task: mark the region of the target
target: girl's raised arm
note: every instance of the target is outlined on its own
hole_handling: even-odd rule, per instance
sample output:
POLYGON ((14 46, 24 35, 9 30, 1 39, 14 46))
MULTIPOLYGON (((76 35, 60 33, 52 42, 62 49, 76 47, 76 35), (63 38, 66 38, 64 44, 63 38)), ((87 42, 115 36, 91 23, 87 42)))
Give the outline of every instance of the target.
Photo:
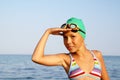
POLYGON ((50 34, 56 35, 60 35, 60 32, 70 31, 70 29, 66 29, 56 28, 51 28, 47 29, 39 41, 33 53, 32 57, 32 61, 39 64, 50 66, 62 65, 63 61, 63 54, 56 54, 48 55, 44 55, 44 49, 48 38, 50 34))

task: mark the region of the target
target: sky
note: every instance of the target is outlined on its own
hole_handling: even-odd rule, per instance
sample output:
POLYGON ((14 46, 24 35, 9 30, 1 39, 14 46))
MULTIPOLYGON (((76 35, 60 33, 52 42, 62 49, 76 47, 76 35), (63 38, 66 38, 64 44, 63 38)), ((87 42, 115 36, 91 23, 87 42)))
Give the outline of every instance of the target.
MULTIPOLYGON (((36 46, 42 35, 45 31, 46 29, 54 27, 60 27, 61 25, 62 24, 66 22, 66 20, 72 17, 75 17, 83 20, 86 30, 87 35, 85 41, 86 47, 91 50, 96 49, 96 50, 100 50, 103 54, 104 55, 113 55, 115 56, 120 55, 120 4, 120 0, 0 0, 0 54, 32 54, 36 46)), ((48 40, 46 44, 45 53, 46 54, 51 54, 64 52, 68 52, 64 46, 62 37, 60 36, 56 36, 50 35, 48 40)))

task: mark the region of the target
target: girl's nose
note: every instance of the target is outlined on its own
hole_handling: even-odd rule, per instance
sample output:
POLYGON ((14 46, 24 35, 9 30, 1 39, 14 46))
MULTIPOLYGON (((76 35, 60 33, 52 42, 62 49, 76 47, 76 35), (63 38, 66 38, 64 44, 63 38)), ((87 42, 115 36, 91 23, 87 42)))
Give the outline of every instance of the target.
POLYGON ((67 44, 70 44, 72 40, 70 39, 72 38, 68 38, 67 40, 67 44))

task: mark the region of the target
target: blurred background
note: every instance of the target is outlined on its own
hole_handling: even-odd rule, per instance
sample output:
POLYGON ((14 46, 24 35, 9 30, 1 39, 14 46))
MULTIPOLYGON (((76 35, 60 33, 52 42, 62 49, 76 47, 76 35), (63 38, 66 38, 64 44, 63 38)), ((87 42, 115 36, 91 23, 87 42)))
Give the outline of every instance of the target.
MULTIPOLYGON (((44 32, 47 28, 55 27, 59 27, 62 25, 61 24, 65 23, 68 18, 72 17, 76 17, 82 19, 86 28, 87 32, 87 36, 85 40, 86 46, 90 49, 97 49, 103 52, 103 55, 120 55, 120 14, 120 0, 0 0, 0 54, 32 54, 35 47, 40 38, 44 32)), ((62 52, 67 52, 66 48, 64 47, 62 37, 56 36, 51 35, 47 43, 46 49, 45 52, 47 54, 52 54, 62 52)))

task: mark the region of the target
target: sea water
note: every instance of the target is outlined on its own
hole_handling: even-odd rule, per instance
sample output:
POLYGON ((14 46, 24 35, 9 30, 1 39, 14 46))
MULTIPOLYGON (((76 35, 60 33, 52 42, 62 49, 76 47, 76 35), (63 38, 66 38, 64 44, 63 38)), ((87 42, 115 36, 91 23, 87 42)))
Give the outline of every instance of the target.
MULTIPOLYGON (((0 55, 0 80, 70 80, 67 77, 67 76, 63 68, 59 66, 51 66, 53 67, 44 66, 37 64, 33 63, 31 60, 31 55, 0 55)), ((120 80, 120 56, 104 56, 105 63, 111 80, 120 80)))

